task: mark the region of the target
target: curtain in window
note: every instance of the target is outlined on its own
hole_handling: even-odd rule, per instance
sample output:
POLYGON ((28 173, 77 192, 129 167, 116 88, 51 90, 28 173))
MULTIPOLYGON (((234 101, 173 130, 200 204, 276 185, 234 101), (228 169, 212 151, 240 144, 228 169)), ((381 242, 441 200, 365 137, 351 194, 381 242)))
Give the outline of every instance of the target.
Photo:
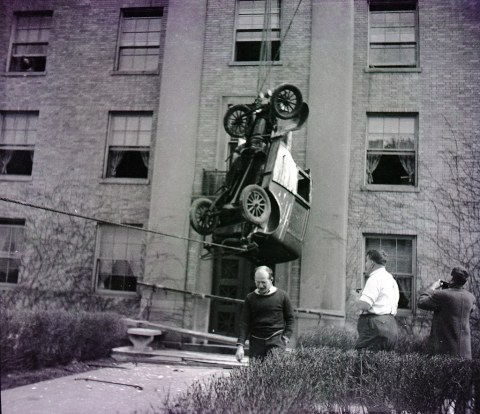
POLYGON ((7 228, 2 228, 0 231, 0 252, 6 253, 9 254, 10 252, 10 245, 9 241, 10 239, 10 230, 7 226, 7 228))
POLYGON ((13 155, 13 151, 9 150, 4 150, 6 151, 0 151, 0 174, 7 174, 7 166, 11 159, 13 155))
POLYGON ((146 151, 142 151, 141 154, 142 161, 145 167, 148 169, 149 165, 149 153, 146 151))
POLYGON ((408 175, 409 179, 409 183, 413 183, 413 178, 415 171, 415 161, 413 156, 407 155, 399 155, 399 159, 402 166, 404 168, 408 175))
POLYGON ((400 278, 396 278, 400 293, 399 306, 401 308, 410 308, 411 306, 411 298, 410 294, 411 288, 411 280, 406 278, 401 277, 403 278, 398 277, 400 278))
POLYGON ((110 175, 111 177, 115 177, 118 166, 122 160, 124 156, 124 152, 118 151, 111 151, 110 156, 110 175))
POLYGON ((370 184, 373 183, 373 174, 376 169, 377 168, 382 156, 381 154, 367 154, 367 167, 366 165, 367 173, 368 181, 366 181, 370 184))

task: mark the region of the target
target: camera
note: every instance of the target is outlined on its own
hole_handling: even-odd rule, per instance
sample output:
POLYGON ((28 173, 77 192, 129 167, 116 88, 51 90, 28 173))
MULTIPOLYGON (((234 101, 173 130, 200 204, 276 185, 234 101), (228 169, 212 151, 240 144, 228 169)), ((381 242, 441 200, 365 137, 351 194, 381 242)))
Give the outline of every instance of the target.
POLYGON ((449 283, 445 281, 441 280, 440 283, 440 287, 441 289, 445 289, 449 288, 449 283))

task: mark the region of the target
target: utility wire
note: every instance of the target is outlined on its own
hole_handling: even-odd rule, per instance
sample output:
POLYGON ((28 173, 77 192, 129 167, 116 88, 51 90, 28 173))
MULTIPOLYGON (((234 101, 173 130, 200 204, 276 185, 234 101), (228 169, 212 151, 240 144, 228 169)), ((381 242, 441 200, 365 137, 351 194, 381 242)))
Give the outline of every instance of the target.
MULTIPOLYGON (((262 82, 261 83, 258 79, 257 86, 257 93, 259 93, 263 88, 268 78, 270 77, 271 69, 273 67, 273 63, 278 57, 280 53, 281 47, 283 46, 285 38, 290 30, 293 23, 293 21, 297 13, 302 2, 302 0, 299 0, 298 4, 286 30, 280 42, 279 48, 278 49, 275 55, 268 65, 268 70, 262 82)), ((271 28, 267 29, 271 31, 271 28)), ((265 18, 264 16, 264 20, 265 22, 265 18)))
POLYGON ((167 237, 189 241, 208 245, 212 246, 225 248, 242 252, 248 251, 246 249, 221 245, 216 243, 179 236, 174 235, 158 231, 115 222, 103 219, 99 219, 94 217, 88 216, 82 214, 69 212, 53 208, 40 205, 12 199, 5 197, 0 197, 0 201, 3 201, 24 206, 51 212, 84 219, 97 222, 97 223, 113 225, 120 227, 127 228, 150 233, 167 237))

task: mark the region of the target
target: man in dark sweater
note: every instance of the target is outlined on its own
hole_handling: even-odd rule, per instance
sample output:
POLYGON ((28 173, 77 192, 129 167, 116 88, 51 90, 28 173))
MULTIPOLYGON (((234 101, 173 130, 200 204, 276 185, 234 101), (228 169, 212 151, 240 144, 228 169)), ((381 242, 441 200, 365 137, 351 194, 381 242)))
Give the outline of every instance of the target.
POLYGON ((255 269, 255 283, 256 287, 255 291, 248 294, 244 303, 239 336, 237 344, 236 358, 240 363, 244 356, 244 348, 246 339, 249 338, 249 353, 250 357, 265 357, 270 350, 276 348, 285 349, 293 332, 294 318, 293 308, 286 292, 273 286, 273 272, 268 266, 261 266, 255 269))

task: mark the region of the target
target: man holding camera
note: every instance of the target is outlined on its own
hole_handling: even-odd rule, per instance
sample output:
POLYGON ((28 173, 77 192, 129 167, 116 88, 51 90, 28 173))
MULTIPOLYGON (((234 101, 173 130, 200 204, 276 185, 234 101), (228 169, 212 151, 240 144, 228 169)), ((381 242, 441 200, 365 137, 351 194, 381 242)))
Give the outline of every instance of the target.
POLYGON ((474 295, 465 289, 464 286, 468 279, 469 275, 466 269, 462 267, 454 267, 451 273, 451 278, 447 283, 439 279, 431 285, 420 297, 418 301, 418 307, 422 309, 434 312, 429 340, 429 348, 435 354, 444 354, 471 359, 472 357, 471 348, 470 315, 474 308, 475 300, 474 295))

